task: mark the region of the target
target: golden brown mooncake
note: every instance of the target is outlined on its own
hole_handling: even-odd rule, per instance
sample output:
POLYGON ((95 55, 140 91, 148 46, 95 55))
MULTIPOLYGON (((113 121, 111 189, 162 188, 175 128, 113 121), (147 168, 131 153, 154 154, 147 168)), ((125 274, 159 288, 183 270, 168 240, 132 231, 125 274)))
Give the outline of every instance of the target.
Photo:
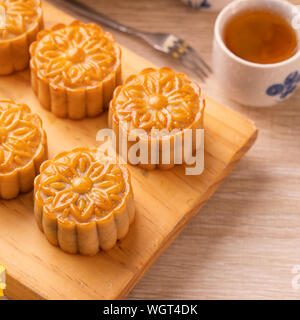
POLYGON ((29 47, 32 42, 35 41, 37 34, 43 27, 43 20, 41 4, 41 0, 0 0, 0 5, 5 13, 4 28, 0 29, 0 75, 7 75, 16 71, 20 71, 28 67, 29 60, 29 47))
POLYGON ((26 192, 32 189, 35 176, 39 173, 39 169, 42 162, 47 159, 47 139, 45 131, 42 128, 42 122, 37 114, 33 114, 28 106, 24 104, 17 104, 10 100, 0 100, 0 197, 4 199, 10 199, 15 197, 21 192, 26 192))
MULTIPOLYGON (((134 136, 139 143, 143 143, 148 150, 148 164, 138 163, 138 165, 148 170, 156 168, 167 169, 174 167, 175 161, 174 138, 180 136, 182 137, 187 129, 192 129, 193 141, 193 153, 196 147, 195 140, 195 129, 202 129, 205 101, 201 94, 201 88, 195 83, 190 81, 188 77, 182 73, 175 73, 171 68, 163 68, 159 69, 147 68, 140 72, 139 74, 130 76, 123 85, 118 86, 114 93, 109 109, 109 126, 114 130, 118 143, 120 131, 127 139, 127 157, 130 148, 134 142, 128 140, 129 135, 134 136), (151 141, 157 140, 159 152, 159 160, 157 164, 151 163, 151 141), (170 143, 170 163, 164 163, 162 160, 162 144, 167 141, 170 143), (141 135, 133 132, 137 129, 142 129, 147 133, 141 135), (156 135, 154 130, 165 130, 164 134, 156 135), (175 129, 178 133, 171 133, 175 129)), ((137 164, 130 162, 129 158, 128 163, 137 164)), ((117 152, 119 147, 117 143, 117 152)))
POLYGON ((46 237, 51 244, 58 246, 63 250, 69 253, 80 253, 86 255, 94 255, 101 249, 108 250, 116 244, 117 240, 125 237, 129 229, 129 225, 134 221, 135 209, 129 171, 125 166, 114 164, 102 153, 97 152, 97 149, 78 148, 71 151, 58 154, 54 158, 43 163, 40 170, 40 175, 36 177, 34 185, 34 209, 36 220, 41 230, 45 233, 46 237))
POLYGON ((121 50, 111 34, 103 31, 101 27, 93 23, 85 24, 79 21, 75 21, 69 25, 59 24, 48 30, 44 30, 39 33, 36 41, 31 45, 30 50, 31 59, 30 63, 32 88, 38 97, 43 107, 60 117, 74 119, 81 119, 85 117, 93 117, 101 114, 108 105, 114 90, 121 80, 121 50))

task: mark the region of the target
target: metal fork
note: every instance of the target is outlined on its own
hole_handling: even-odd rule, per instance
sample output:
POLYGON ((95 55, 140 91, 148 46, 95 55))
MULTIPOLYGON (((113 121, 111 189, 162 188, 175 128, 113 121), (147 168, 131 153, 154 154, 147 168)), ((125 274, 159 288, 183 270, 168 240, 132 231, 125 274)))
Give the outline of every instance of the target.
POLYGON ((112 28, 131 35, 141 38, 157 50, 167 54, 178 60, 195 74, 203 81, 212 71, 210 67, 192 47, 183 40, 172 34, 164 33, 157 33, 143 32, 119 23, 94 10, 86 5, 75 0, 70 1, 62 0, 63 4, 70 9, 79 14, 98 23, 106 25, 112 28))

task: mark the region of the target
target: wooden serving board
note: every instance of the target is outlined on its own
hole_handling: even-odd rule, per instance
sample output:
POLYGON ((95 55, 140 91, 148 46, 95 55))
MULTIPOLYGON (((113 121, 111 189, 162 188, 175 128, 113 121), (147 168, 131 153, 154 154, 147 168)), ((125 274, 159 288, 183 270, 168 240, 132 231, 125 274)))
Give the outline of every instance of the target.
MULTIPOLYGON (((130 167, 137 211, 136 220, 126 238, 110 251, 100 253, 93 257, 66 254, 58 248, 51 246, 34 222, 32 193, 22 195, 11 201, 0 201, 0 261, 7 269, 7 286, 6 295, 13 299, 117 299, 125 297, 145 272, 199 210, 256 140, 257 130, 252 122, 231 110, 207 98, 207 104, 205 114, 205 172, 200 176, 185 176, 183 167, 178 166, 170 171, 154 171, 148 172, 136 167, 130 167)), ((41 108, 30 87, 29 70, 6 77, 0 78, 0 97, 27 103, 43 120, 45 129, 48 135, 49 157, 61 151, 81 146, 96 146, 96 132, 107 125, 107 113, 98 118, 75 121, 60 119, 41 108)), ((152 64, 123 47, 123 78, 152 64)), ((69 23, 72 18, 51 5, 44 3, 45 28, 59 22, 69 23)))

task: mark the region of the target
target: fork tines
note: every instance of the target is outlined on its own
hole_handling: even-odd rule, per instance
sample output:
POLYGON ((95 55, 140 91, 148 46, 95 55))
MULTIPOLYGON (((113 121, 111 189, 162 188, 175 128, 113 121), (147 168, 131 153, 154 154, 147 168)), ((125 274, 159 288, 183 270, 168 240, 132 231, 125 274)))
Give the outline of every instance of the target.
POLYGON ((168 40, 168 53, 178 60, 199 77, 203 82, 207 78, 209 73, 212 73, 212 70, 208 64, 204 60, 196 51, 196 50, 183 40, 173 35, 170 35, 167 40, 168 40))

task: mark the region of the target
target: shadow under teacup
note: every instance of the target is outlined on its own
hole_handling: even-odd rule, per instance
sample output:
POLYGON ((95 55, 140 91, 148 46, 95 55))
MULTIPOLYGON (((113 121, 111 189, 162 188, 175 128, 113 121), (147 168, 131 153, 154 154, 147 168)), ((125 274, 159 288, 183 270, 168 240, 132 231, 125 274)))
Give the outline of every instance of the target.
POLYGON ((300 51, 299 47, 300 39, 300 28, 295 29, 298 41, 298 45, 297 52, 291 57, 281 62, 269 64, 263 64, 250 62, 239 57, 229 50, 224 41, 224 30, 228 22, 233 17, 237 14, 243 11, 255 9, 266 9, 280 14, 292 27, 292 21, 298 13, 297 7, 288 2, 280 0, 236 0, 224 8, 218 16, 215 24, 213 52, 213 65, 215 74, 217 81, 228 97, 242 104, 250 106, 268 106, 273 105, 286 99, 293 93, 300 82, 300 51))

